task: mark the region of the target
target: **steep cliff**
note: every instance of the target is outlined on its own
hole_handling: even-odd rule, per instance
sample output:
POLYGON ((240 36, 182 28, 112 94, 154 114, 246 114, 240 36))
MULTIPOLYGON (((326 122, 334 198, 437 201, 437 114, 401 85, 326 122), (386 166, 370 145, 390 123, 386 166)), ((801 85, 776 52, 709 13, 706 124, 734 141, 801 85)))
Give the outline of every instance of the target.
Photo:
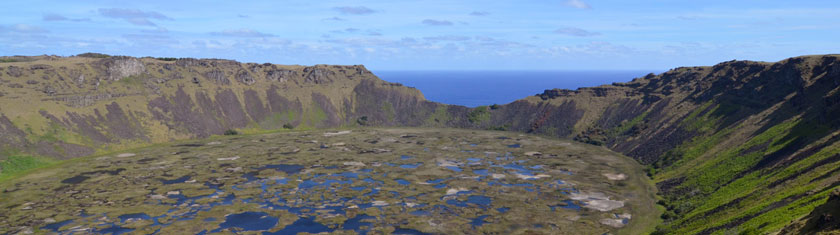
POLYGON ((790 58, 776 63, 732 61, 709 67, 691 67, 677 68, 659 75, 651 74, 629 82, 575 90, 552 90, 505 105, 478 109, 469 112, 487 112, 487 117, 471 124, 479 128, 500 128, 574 138, 580 141, 605 146, 628 155, 649 166, 649 173, 656 182, 664 199, 660 203, 668 209, 659 231, 673 233, 774 232, 826 201, 830 192, 840 184, 840 93, 840 57, 833 55, 790 58))
POLYGON ((794 221, 803 220, 819 206, 830 208, 837 203, 826 203, 831 192, 840 185, 840 55, 796 57, 774 63, 743 61, 731 61, 708 67, 681 67, 658 75, 650 74, 629 82, 575 90, 551 90, 507 104, 470 108, 429 102, 415 89, 380 80, 361 66, 289 66, 243 63, 225 60, 131 58, 86 55, 66 58, 48 57, 13 57, 0 64, 0 149, 4 156, 27 154, 65 158, 177 139, 206 137, 233 129, 248 132, 288 127, 313 128, 366 125, 375 126, 415 126, 489 129, 527 132, 568 138, 613 149, 646 164, 662 195, 661 203, 667 210, 657 232, 681 234, 743 233, 776 233, 794 221))
POLYGON ((98 151, 108 151, 180 139, 204 137, 223 134, 227 129, 251 132, 270 129, 335 127, 350 125, 419 125, 411 114, 421 111, 413 107, 422 106, 433 112, 437 104, 426 102, 418 90, 380 80, 362 66, 284 66, 269 64, 239 63, 234 61, 211 59, 168 59, 117 57, 93 54, 71 57, 12 57, 6 61, 19 61, 0 64, 0 150, 1 160, 10 155, 31 154, 65 159, 92 154, 98 151))

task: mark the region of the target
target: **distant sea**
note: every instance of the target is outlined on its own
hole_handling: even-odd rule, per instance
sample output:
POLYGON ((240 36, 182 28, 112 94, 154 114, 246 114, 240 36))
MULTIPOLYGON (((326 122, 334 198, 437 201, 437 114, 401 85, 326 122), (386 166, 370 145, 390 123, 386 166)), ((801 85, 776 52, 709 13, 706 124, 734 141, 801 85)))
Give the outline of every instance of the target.
POLYGON ((651 72, 658 73, 662 71, 639 70, 631 71, 614 71, 609 71, 374 71, 375 75, 386 81, 401 83, 406 86, 414 87, 420 90, 428 100, 449 104, 463 105, 470 107, 497 104, 506 104, 525 97, 541 93, 545 90, 555 88, 576 89, 580 87, 588 87, 617 82, 627 82, 637 77, 641 77, 651 72))

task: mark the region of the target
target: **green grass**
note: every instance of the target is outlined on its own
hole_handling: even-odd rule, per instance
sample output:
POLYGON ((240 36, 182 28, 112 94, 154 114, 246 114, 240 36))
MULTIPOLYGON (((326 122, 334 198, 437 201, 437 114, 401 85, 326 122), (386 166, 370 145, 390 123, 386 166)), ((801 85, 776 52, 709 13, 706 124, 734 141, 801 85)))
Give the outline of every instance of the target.
POLYGON ((737 173, 745 171, 759 162, 764 155, 774 152, 791 143, 792 140, 786 140, 783 138, 788 132, 797 122, 786 122, 775 126, 752 138, 744 144, 738 147, 722 153, 714 158, 707 161, 699 168, 695 168, 695 174, 691 175, 689 183, 697 186, 703 192, 709 192, 720 187, 720 184, 725 183, 732 179, 737 173), (771 143, 766 150, 753 152, 745 155, 740 155, 743 151, 757 145, 769 142, 771 143))
POLYGON ((437 107, 436 106, 435 112, 431 115, 425 120, 426 125, 431 126, 442 126, 446 123, 451 119, 447 111, 447 107, 442 105, 441 105, 437 107))
MULTIPOLYGON (((170 146, 185 143, 190 143, 196 141, 196 139, 182 139, 169 142, 155 143, 148 143, 129 148, 110 151, 102 151, 92 155, 64 160, 57 160, 45 157, 18 154, 20 151, 12 150, 4 150, 1 154, 7 154, 10 156, 4 160, 0 160, 0 189, 2 189, 4 184, 11 180, 28 174, 34 171, 46 170, 66 166, 70 164, 89 160, 95 158, 119 152, 132 152, 140 149, 170 146)), ((270 130, 254 130, 242 134, 246 136, 286 132, 292 131, 287 129, 272 129, 270 130)), ((212 135, 208 137, 200 140, 208 141, 229 138, 229 136, 219 135, 212 135)), ((313 129, 308 127, 295 128, 295 131, 307 131, 313 129)))
POLYGON ((327 115, 325 111, 321 108, 319 104, 313 101, 310 109, 309 112, 305 112, 306 114, 304 118, 304 120, 308 121, 309 126, 311 127, 315 127, 322 123, 323 121, 327 120, 327 115))
POLYGON ((479 106, 475 108, 467 115, 470 123, 480 123, 489 119, 490 117, 490 113, 488 109, 488 106, 479 106))
POLYGON ((95 58, 106 58, 110 57, 110 55, 98 53, 88 52, 89 53, 84 53, 76 55, 76 56, 80 57, 95 58))
POLYGON ((624 122, 618 126, 613 128, 614 129, 609 130, 608 135, 613 137, 621 135, 625 133, 635 126, 641 123, 644 119, 649 113, 649 111, 647 111, 643 113, 626 122, 624 122))
POLYGON ((721 118, 711 116, 721 106, 717 106, 702 116, 698 115, 705 109, 708 109, 712 103, 706 103, 690 114, 687 118, 683 120, 682 125, 685 129, 699 132, 707 134, 695 137, 688 141, 667 152, 660 157, 658 161, 654 163, 651 169, 651 175, 656 174, 656 179, 664 179, 677 177, 677 174, 689 171, 706 160, 707 159, 698 159, 720 143, 735 130, 741 128, 740 124, 734 128, 727 128, 714 133, 709 133, 717 128, 721 118))
POLYGON ((46 142, 52 143, 61 142, 81 145, 95 147, 95 143, 90 138, 69 130, 60 124, 52 121, 48 121, 43 125, 33 127, 29 123, 25 123, 22 125, 24 130, 28 135, 26 137, 28 141, 33 143, 46 142))
POLYGON ((294 119, 294 114, 292 111, 288 111, 284 113, 273 113, 269 116, 258 122, 258 126, 263 129, 274 129, 283 127, 283 126, 291 123, 294 119))
POLYGON ((729 112, 724 109, 732 109, 728 106, 723 106, 716 104, 712 108, 712 102, 708 102, 699 107, 686 118, 682 122, 682 126, 688 130, 702 132, 707 133, 715 130, 723 117, 721 113, 729 112), (708 112, 701 116, 699 114, 708 108, 708 112))
POLYGON ((657 179, 663 179, 683 176, 687 179, 678 186, 686 193, 671 196, 664 201, 672 218, 658 228, 661 231, 678 234, 691 234, 737 222, 742 223, 735 228, 717 230, 716 234, 755 232, 759 234, 771 233, 779 230, 791 221, 808 214, 812 209, 824 202, 829 190, 811 194, 817 190, 821 190, 825 182, 813 180, 840 166, 840 162, 829 163, 812 169, 813 164, 840 153, 840 144, 835 144, 796 162, 772 171, 766 170, 748 171, 766 156, 794 143, 797 138, 809 138, 825 134, 826 127, 817 124, 805 123, 798 119, 793 119, 778 124, 750 138, 742 144, 710 154, 705 154, 713 147, 725 141, 729 128, 707 137, 700 137, 677 148, 684 159, 656 175, 657 179), (777 187, 769 188, 769 184, 785 179, 789 179, 777 187), (749 153, 744 151, 763 144, 767 145, 749 153), (696 158, 698 154, 706 157, 688 162, 684 161, 696 158), (800 195, 806 195, 793 201, 784 201, 800 195))
POLYGON ((293 110, 290 110, 286 112, 286 115, 289 122, 291 122, 295 120, 296 120, 297 115, 296 114, 293 110))
POLYGON ((390 102, 386 101, 384 101, 381 107, 381 111, 385 114, 386 114, 386 118, 387 118, 389 122, 393 122, 395 120, 396 114, 392 104, 390 102))
POLYGON ((128 76, 130 77, 125 77, 119 80, 118 82, 125 85, 125 86, 134 87, 142 86, 142 81, 140 77, 136 76, 128 76))
POLYGON ((682 172, 686 172, 690 167, 694 165, 692 161, 705 154, 711 149, 722 142, 727 135, 731 133, 734 129, 727 129, 710 136, 699 136, 666 152, 658 161, 653 164, 654 173, 657 179, 664 179, 671 178, 682 172))
POLYGON ((17 155, 15 156, 11 156, 6 159, 0 163, 0 182, 13 177, 19 175, 26 173, 33 169, 45 167, 56 163, 58 161, 43 157, 36 157, 24 155, 17 155))

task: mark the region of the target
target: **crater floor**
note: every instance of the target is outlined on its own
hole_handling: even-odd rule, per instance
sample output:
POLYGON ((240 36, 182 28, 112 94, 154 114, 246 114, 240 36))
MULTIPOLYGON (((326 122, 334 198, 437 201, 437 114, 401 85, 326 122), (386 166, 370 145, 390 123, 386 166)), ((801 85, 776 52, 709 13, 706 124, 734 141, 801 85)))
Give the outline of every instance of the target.
POLYGON ((252 232, 266 234, 282 234, 330 232, 344 234, 503 233, 568 234, 639 233, 651 230, 659 214, 654 205, 653 188, 635 161, 602 148, 555 139, 509 132, 438 129, 395 128, 391 129, 320 130, 223 137, 177 143, 71 160, 0 184, 0 234, 30 231, 67 234, 100 233, 122 233, 163 234, 252 232))

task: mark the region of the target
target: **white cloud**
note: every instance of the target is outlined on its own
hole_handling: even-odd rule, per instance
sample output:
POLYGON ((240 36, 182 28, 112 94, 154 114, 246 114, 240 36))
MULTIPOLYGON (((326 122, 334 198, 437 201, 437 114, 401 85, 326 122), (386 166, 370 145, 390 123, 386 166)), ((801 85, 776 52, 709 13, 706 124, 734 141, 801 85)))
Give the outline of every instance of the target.
POLYGON ((568 0, 564 3, 568 6, 580 9, 591 9, 591 6, 581 0, 568 0))
POLYGON ((596 36, 601 35, 601 34, 597 32, 593 32, 578 28, 572 27, 566 27, 555 30, 554 33, 572 36, 583 37, 596 36))
POLYGON ((160 20, 172 20, 172 19, 160 13, 152 11, 143 11, 136 9, 108 8, 101 8, 97 10, 101 15, 106 17, 118 19, 122 19, 130 23, 135 25, 150 26, 156 26, 156 24, 150 21, 151 19, 160 20))
POLYGON ((343 6, 345 7, 340 7, 332 8, 335 10, 343 14, 354 15, 366 15, 375 13, 378 12, 374 10, 363 6, 358 6, 354 7, 348 6, 343 6))
POLYGON ((0 33, 4 32, 8 32, 22 34, 38 34, 47 33, 48 31, 38 26, 31 25, 25 24, 16 24, 14 25, 8 26, 0 25, 0 33))
POLYGON ((212 32, 209 34, 219 36, 240 37, 272 37, 275 35, 264 33, 250 29, 246 29, 242 28, 244 29, 230 29, 219 32, 212 32))
POLYGON ((72 21, 77 22, 86 21, 90 21, 90 19, 88 18, 68 18, 64 16, 57 14, 51 13, 49 14, 45 14, 42 19, 45 21, 72 21))
POLYGON ((427 25, 436 26, 450 26, 454 24, 451 21, 441 20, 426 19, 421 22, 422 23, 427 25))
POLYGON ((447 35, 443 36, 425 37, 422 39, 426 40, 431 41, 466 41, 471 39, 471 37, 465 36, 450 35, 447 35))

